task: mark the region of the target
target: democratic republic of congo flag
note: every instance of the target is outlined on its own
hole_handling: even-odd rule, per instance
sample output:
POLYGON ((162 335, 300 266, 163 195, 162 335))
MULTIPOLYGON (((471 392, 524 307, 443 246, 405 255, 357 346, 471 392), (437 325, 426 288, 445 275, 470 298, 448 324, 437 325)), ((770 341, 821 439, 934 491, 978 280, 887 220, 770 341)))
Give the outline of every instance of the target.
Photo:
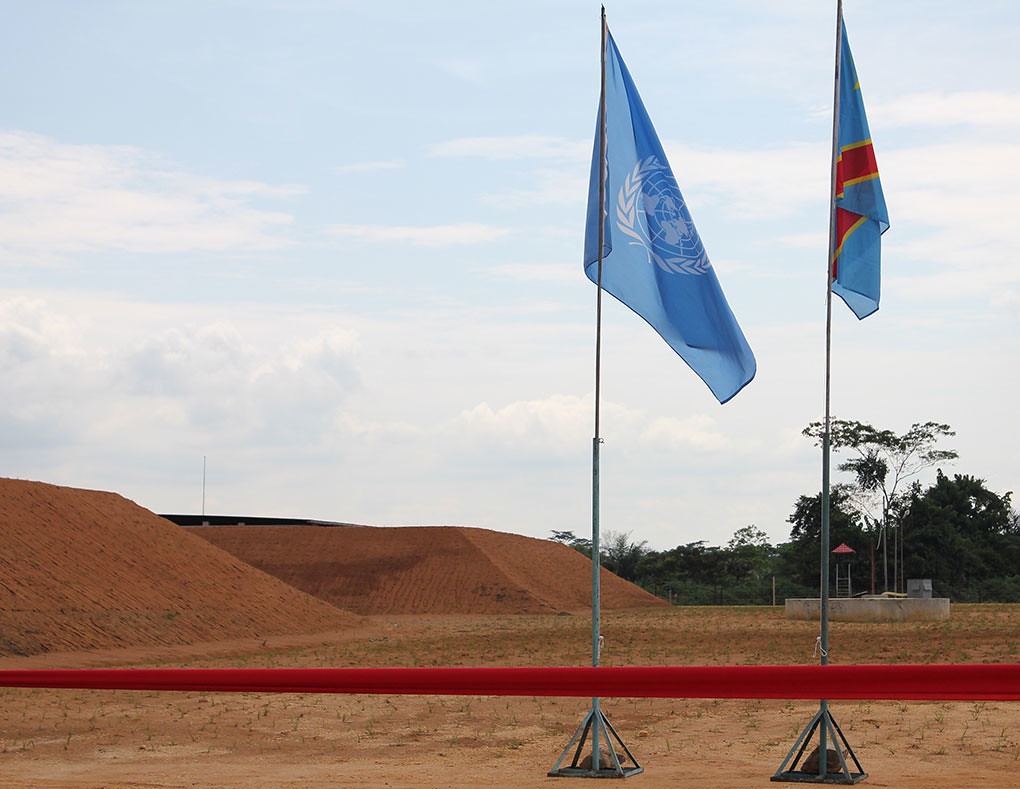
POLYGON ((880 295, 880 237, 890 225, 856 71, 847 38, 846 27, 841 25, 841 61, 839 79, 839 105, 835 196, 836 230, 835 248, 832 263, 832 288, 861 320, 878 310, 880 295))

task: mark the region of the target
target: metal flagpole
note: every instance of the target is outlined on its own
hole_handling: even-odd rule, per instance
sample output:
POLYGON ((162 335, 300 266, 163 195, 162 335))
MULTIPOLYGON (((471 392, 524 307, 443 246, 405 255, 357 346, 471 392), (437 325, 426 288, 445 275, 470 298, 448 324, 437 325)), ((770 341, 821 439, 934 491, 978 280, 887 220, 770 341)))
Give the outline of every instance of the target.
MULTIPOLYGON (((826 305, 824 395, 824 416, 822 442, 822 478, 820 540, 820 634, 817 641, 820 665, 829 665, 829 614, 830 483, 830 410, 832 286, 837 234, 835 197, 837 184, 837 163, 840 155, 839 136, 841 62, 842 50, 842 0, 837 0, 831 170, 830 175, 830 207, 828 253, 826 269, 826 305)), ((818 712, 803 731, 771 781, 856 784, 868 777, 829 710, 827 700, 821 699, 818 712), (818 734, 817 759, 801 760, 816 730, 818 734), (858 771, 852 773, 848 765, 848 756, 858 771)))
MULTIPOLYGON (((604 5, 601 12, 601 77, 599 115, 600 162, 597 279, 594 410, 594 433, 592 449, 592 530, 591 549, 592 579, 592 667, 599 667, 602 642, 600 604, 600 545, 599 500, 601 349, 603 251, 605 238, 604 206, 605 202, 607 155, 606 55, 608 32, 604 5)), ((593 697, 591 708, 548 775, 558 777, 607 777, 624 778, 643 771, 602 710, 599 697, 593 697), (590 737, 591 743, 590 757, 582 758, 585 742, 590 737), (569 766, 561 766, 572 750, 573 755, 569 766), (628 758, 633 766, 623 766, 628 758), (614 741, 624 753, 618 753, 614 741)))

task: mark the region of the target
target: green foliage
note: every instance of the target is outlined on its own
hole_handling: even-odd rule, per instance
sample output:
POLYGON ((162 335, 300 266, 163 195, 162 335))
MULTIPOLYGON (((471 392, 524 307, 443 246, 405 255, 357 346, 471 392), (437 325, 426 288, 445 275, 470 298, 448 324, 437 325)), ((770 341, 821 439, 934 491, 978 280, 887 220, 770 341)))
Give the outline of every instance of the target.
MULTIPOLYGON (((863 510, 868 515, 868 499, 874 499, 875 508, 871 513, 874 525, 881 528, 887 527, 888 514, 902 492, 901 486, 924 470, 958 458, 956 450, 939 449, 936 445, 941 438, 956 435, 949 425, 935 422, 916 423, 905 433, 899 436, 889 430, 879 430, 868 424, 853 420, 831 419, 829 425, 829 445, 833 452, 848 451, 853 455, 838 466, 838 470, 851 473, 854 481, 847 489, 851 495, 856 494, 864 505, 863 510)), ((811 422, 802 434, 814 438, 820 447, 825 440, 824 422, 811 422)))
MULTIPOLYGON (((925 491, 916 482, 901 500, 894 514, 903 531, 906 578, 932 578, 936 594, 960 602, 1020 602, 1020 518, 1011 507, 1011 494, 997 495, 973 477, 957 475, 951 479, 939 472, 936 482, 925 491)), ((799 497, 788 520, 791 526, 789 541, 773 546, 764 532, 752 525, 739 529, 724 547, 711 546, 700 540, 664 551, 642 550, 634 581, 651 592, 678 605, 770 605, 774 583, 777 604, 788 597, 818 597, 820 568, 821 494, 799 497)), ((858 552, 854 558, 854 579, 867 575, 871 540, 863 517, 853 506, 851 485, 835 485, 830 492, 829 526, 831 547, 844 543, 858 552)), ((627 534, 623 544, 633 546, 627 534)))
POLYGON ((551 540, 557 542, 559 542, 573 548, 587 557, 590 558, 592 554, 592 547, 591 540, 577 537, 572 531, 563 531, 553 530, 551 540))
MULTIPOLYGON (((832 420, 830 438, 832 449, 850 449, 856 454, 838 467, 854 476, 852 482, 831 486, 829 500, 830 549, 845 543, 855 551, 854 568, 855 588, 867 574, 873 549, 886 544, 873 541, 891 528, 901 537, 903 578, 931 578, 937 596, 948 596, 955 602, 1020 602, 1020 516, 1012 509, 1010 493, 998 495, 988 490, 982 480, 962 474, 949 478, 938 469, 936 482, 925 490, 916 479, 904 489, 904 482, 931 464, 956 458, 957 453, 934 446, 941 437, 954 435, 947 425, 932 422, 915 424, 902 436, 858 422, 832 420), (877 517, 859 504, 867 494, 881 495, 881 515, 877 517)), ((789 541, 772 546, 766 533, 752 524, 738 529, 725 547, 711 546, 700 540, 663 551, 650 550, 644 541, 634 541, 629 533, 606 533, 599 547, 604 567, 677 605, 766 605, 792 597, 818 597, 820 575, 821 493, 798 498, 787 521, 791 524, 789 541)), ((552 538, 591 557, 591 542, 568 531, 552 531, 552 538)), ((813 423, 804 432, 821 440, 821 423, 813 423)))
POLYGON ((629 533, 607 532, 600 544, 600 555, 603 566, 625 580, 633 581, 637 580, 638 570, 642 559, 649 551, 645 540, 638 543, 631 541, 629 533))
POLYGON ((935 484, 922 493, 915 490, 902 519, 905 547, 905 569, 908 578, 932 578, 938 594, 948 596, 959 602, 1020 600, 1020 528, 1011 506, 1011 492, 1000 496, 988 490, 983 481, 967 475, 956 475, 951 479, 939 472, 935 484))
POLYGON ((648 552, 643 558, 638 568, 637 582, 646 589, 677 604, 688 605, 709 605, 770 604, 772 599, 772 583, 776 554, 765 533, 752 525, 739 530, 726 548, 708 546, 702 541, 685 544, 664 552, 648 552))
MULTIPOLYGON (((633 581, 637 579, 638 568, 643 558, 649 551, 646 541, 633 542, 628 533, 605 532, 600 542, 600 560, 604 567, 624 579, 633 581)), ((590 558, 592 554, 592 543, 590 539, 579 538, 571 531, 561 531, 553 530, 551 540, 565 544, 590 558)))
MULTIPOLYGON (((902 488, 924 470, 959 457, 955 450, 940 449, 937 445, 940 440, 956 434, 948 424, 934 422, 914 423, 903 436, 854 420, 831 419, 826 433, 825 422, 811 422, 802 434, 814 438, 819 446, 824 446, 827 438, 831 452, 847 451, 852 455, 838 466, 838 470, 851 473, 853 481, 845 486, 845 490, 860 514, 862 523, 871 534, 874 547, 882 545, 883 587, 889 591, 889 532, 898 528, 898 517, 903 511, 905 498, 910 494, 902 488)), ((893 585, 897 587, 903 579, 897 572, 901 558, 898 544, 893 551, 893 585)))
MULTIPOLYGON (((779 572, 793 584, 801 588, 812 589, 810 596, 818 596, 820 577, 821 493, 811 497, 801 495, 787 521, 792 524, 790 542, 783 545, 780 551, 779 572)), ((835 486, 830 490, 829 524, 831 549, 844 542, 862 556, 869 541, 859 520, 849 505, 849 495, 845 486, 835 486)))

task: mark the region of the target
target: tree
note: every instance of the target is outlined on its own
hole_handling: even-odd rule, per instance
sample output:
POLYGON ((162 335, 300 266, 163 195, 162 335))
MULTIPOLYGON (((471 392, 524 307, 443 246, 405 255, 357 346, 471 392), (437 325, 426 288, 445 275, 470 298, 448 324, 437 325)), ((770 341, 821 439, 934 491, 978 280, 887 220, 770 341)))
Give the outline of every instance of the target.
POLYGON ((731 538, 728 544, 730 550, 747 547, 762 548, 771 548, 768 536, 765 532, 754 525, 754 523, 737 530, 731 538))
POLYGON ((726 547, 709 546, 703 541, 694 542, 661 552, 646 550, 638 563, 636 582, 648 591, 682 605, 714 605, 767 604, 771 599, 771 577, 775 572, 774 566, 777 549, 770 544, 766 534, 752 524, 737 530, 726 547))
POLYGON ((591 559, 591 540, 575 536, 572 531, 568 531, 552 530, 552 536, 550 540, 564 544, 576 550, 591 559))
POLYGON ((602 562, 605 567, 623 579, 634 582, 637 578, 638 570, 641 560, 648 552, 646 540, 636 543, 631 541, 629 533, 621 533, 609 531, 605 533, 604 538, 600 546, 600 553, 602 562))
MULTIPOLYGON (((792 583, 805 590, 819 591, 820 569, 821 497, 820 493, 813 496, 800 496, 787 520, 792 524, 790 542, 780 546, 779 565, 781 574, 792 583)), ((845 543, 855 549, 867 540, 865 533, 848 504, 849 498, 848 485, 836 485, 830 490, 829 511, 830 542, 835 545, 845 543)))
MULTIPOLYGON (((903 485, 929 467, 958 458, 955 450, 938 449, 937 444, 941 438, 956 435, 949 425, 935 422, 916 423, 904 434, 899 436, 889 430, 880 430, 868 424, 853 420, 831 419, 829 426, 829 444, 833 451, 847 450, 852 456, 838 466, 839 470, 851 473, 855 480, 847 489, 851 499, 858 509, 871 535, 872 552, 880 546, 883 553, 883 580, 885 591, 889 590, 888 565, 889 529, 894 529, 898 544, 894 548, 894 585, 898 591, 902 580, 898 569, 902 562, 902 548, 899 544, 901 533, 897 528, 896 515, 902 511, 903 501, 908 492, 902 489, 903 485)), ((820 447, 824 442, 825 422, 811 422, 802 434, 814 438, 820 447)), ((874 588, 874 560, 872 571, 874 588)))
POLYGON ((766 533, 752 524, 735 531, 726 548, 726 573, 734 583, 752 587, 763 583, 769 573, 769 567, 774 554, 774 550, 766 533))
MULTIPOLYGON (((609 531, 600 536, 600 561, 605 568, 626 580, 635 581, 638 575, 638 569, 642 559, 649 553, 646 541, 634 542, 630 539, 630 533, 621 533, 609 531)), ((590 539, 579 538, 571 531, 552 530, 551 540, 565 544, 590 558, 592 554, 592 543, 590 539)))
POLYGON ((704 541, 697 541, 659 553, 651 552, 642 559, 639 570, 641 583, 645 588, 680 604, 691 605, 709 605, 723 602, 726 583, 724 566, 726 558, 724 550, 713 546, 707 546, 704 541))
POLYGON ((911 549, 906 556, 905 568, 914 578, 930 578, 937 582, 941 594, 947 594, 959 601, 983 600, 1014 601, 1020 596, 1020 524, 1011 506, 1011 492, 1000 496, 988 490, 982 480, 966 475, 955 475, 951 480, 939 470, 934 486, 923 492, 916 488, 903 516, 903 526, 911 536, 911 549))

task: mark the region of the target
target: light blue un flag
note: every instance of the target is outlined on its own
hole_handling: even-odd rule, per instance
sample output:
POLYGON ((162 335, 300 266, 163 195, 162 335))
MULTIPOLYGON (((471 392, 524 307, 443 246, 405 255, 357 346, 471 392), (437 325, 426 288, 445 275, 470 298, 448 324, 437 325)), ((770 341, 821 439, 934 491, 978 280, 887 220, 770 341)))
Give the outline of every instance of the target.
POLYGON ((755 377, 756 360, 725 298, 660 143, 628 71, 611 36, 607 32, 605 107, 607 148, 605 168, 600 168, 601 121, 597 126, 590 181, 584 254, 585 273, 594 282, 598 282, 598 225, 600 214, 605 222, 601 286, 647 321, 704 381, 721 404, 727 402, 755 377), (605 177, 605 206, 599 207, 600 175, 605 177))

